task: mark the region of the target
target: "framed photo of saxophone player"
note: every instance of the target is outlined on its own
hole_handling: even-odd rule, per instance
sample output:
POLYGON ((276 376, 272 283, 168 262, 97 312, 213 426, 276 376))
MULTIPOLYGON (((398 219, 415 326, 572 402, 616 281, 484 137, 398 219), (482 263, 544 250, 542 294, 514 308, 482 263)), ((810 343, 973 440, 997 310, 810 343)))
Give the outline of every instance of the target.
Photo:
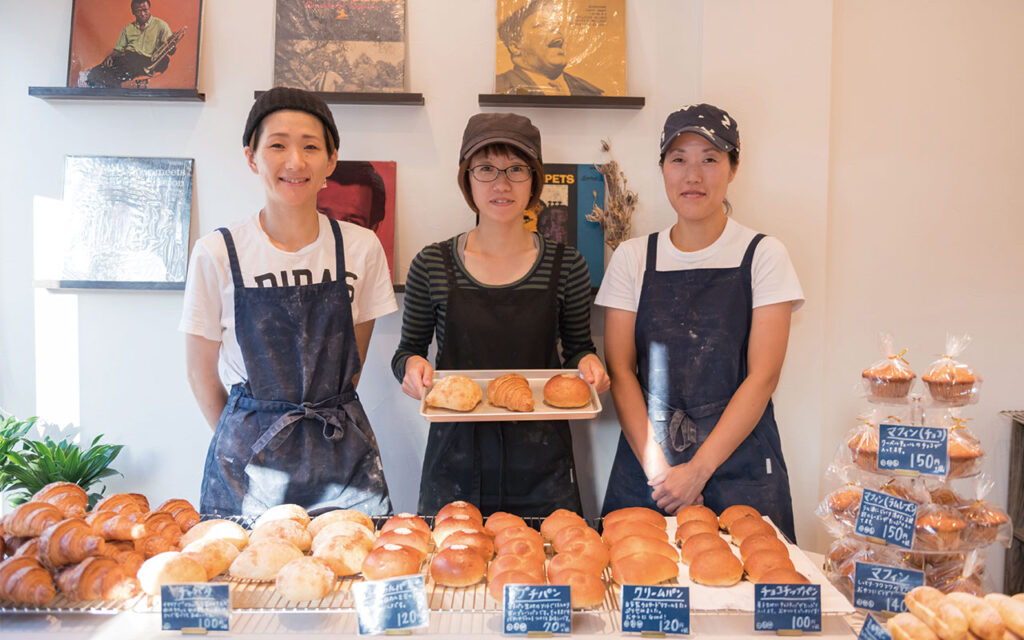
POLYGON ((201 10, 201 0, 74 0, 73 7, 67 85, 71 87, 147 89, 197 89, 201 10))

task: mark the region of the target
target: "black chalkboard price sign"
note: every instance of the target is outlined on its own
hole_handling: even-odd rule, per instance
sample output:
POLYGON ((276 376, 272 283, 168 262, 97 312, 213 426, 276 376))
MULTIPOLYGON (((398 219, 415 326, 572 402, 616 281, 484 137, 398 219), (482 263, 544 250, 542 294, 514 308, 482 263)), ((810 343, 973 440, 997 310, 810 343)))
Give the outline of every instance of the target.
POLYGON ((423 575, 413 575, 375 581, 356 582, 352 587, 356 606, 360 634, 379 634, 429 626, 429 621, 424 579, 423 575))
POLYGON ((503 631, 507 634, 570 634, 572 627, 570 592, 570 587, 566 585, 551 585, 547 586, 508 584, 504 586, 503 631))
POLYGON ((920 586, 924 583, 924 573, 920 571, 910 570, 858 562, 855 564, 854 581, 854 607, 872 611, 900 613, 907 610, 904 601, 905 594, 915 587, 920 586))
POLYGON ((755 630, 764 631, 788 631, 821 632, 821 584, 755 584, 755 613, 754 620, 755 630))
POLYGON ((167 585, 161 586, 161 630, 184 630, 192 629, 212 631, 228 631, 231 610, 230 603, 229 586, 225 584, 198 583, 194 584, 167 585))
POLYGON ((880 623, 871 615, 867 615, 864 623, 858 636, 858 640, 892 640, 890 635, 885 627, 880 623))
POLYGON ((690 619, 689 588, 680 586, 654 586, 622 585, 622 610, 621 623, 623 632, 648 632, 685 635, 690 633, 690 619))

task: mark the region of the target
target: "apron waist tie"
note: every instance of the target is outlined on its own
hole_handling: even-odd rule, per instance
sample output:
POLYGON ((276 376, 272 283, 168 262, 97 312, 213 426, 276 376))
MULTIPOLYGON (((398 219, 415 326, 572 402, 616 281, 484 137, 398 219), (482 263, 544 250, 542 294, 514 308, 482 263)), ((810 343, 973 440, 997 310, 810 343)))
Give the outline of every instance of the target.
MULTIPOLYGON (((287 439, 297 422, 304 419, 311 419, 319 422, 325 439, 335 441, 344 438, 344 426, 340 420, 336 410, 340 408, 344 412, 343 404, 348 394, 341 394, 317 403, 305 402, 298 404, 280 402, 274 403, 289 408, 257 440, 251 448, 254 456, 265 449, 276 450, 287 439)), ((356 398, 353 393, 351 399, 356 398)))
POLYGON ((667 425, 667 437, 670 447, 676 452, 683 452, 699 441, 696 419, 703 419, 723 412, 730 399, 706 404, 688 409, 674 409, 667 425))

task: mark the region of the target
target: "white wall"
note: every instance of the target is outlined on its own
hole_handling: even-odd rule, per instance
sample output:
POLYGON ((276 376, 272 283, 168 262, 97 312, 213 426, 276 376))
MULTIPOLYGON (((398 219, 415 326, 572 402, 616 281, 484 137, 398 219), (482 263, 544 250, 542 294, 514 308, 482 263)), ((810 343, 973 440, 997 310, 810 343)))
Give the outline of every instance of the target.
MULTIPOLYGON (((862 405, 851 392, 860 370, 876 359, 875 334, 880 328, 895 331, 919 371, 940 351, 946 328, 974 333, 969 359, 986 378, 981 403, 967 411, 990 454, 984 465, 1001 480, 993 497, 1005 501, 1007 424, 996 413, 1019 404, 1022 262, 1012 259, 1022 236, 1021 197, 1010 185, 1022 166, 1021 129, 1015 118, 1022 102, 1020 33, 1024 6, 1014 0, 963 5, 955 0, 853 1, 632 0, 627 11, 629 93, 647 98, 644 110, 523 109, 543 131, 546 161, 600 162, 599 140, 607 139, 641 201, 633 234, 644 234, 672 223, 656 164, 656 144, 663 117, 681 104, 705 99, 726 106, 740 123, 744 142, 742 166, 730 194, 738 220, 781 238, 790 250, 809 301, 794 319, 790 350, 775 401, 792 478, 800 542, 820 550, 827 540, 811 512, 822 494, 823 469, 862 405)), ((44 102, 27 96, 27 85, 63 85, 71 2, 0 5, 0 138, 5 142, 0 167, 0 406, 24 416, 36 413, 128 445, 116 466, 126 474, 110 486, 142 491, 156 500, 178 495, 195 501, 209 433, 185 384, 178 293, 51 293, 30 288, 32 197, 59 197, 64 154, 163 155, 196 158, 194 226, 199 234, 253 213, 263 194, 241 159, 240 130, 255 89, 269 88, 272 78, 273 0, 206 1, 199 83, 208 100, 200 104, 44 102)), ((408 0, 410 90, 425 93, 426 107, 332 107, 342 135, 342 158, 394 160, 399 164, 397 266, 400 280, 420 246, 468 228, 472 219, 455 186, 454 169, 462 127, 493 80, 493 2, 479 0, 408 0)), ((385 466, 398 509, 414 509, 426 425, 392 379, 388 365, 400 331, 399 313, 378 321, 360 391, 382 446, 385 466)), ((574 425, 586 509, 593 515, 599 506, 618 431, 608 397, 602 419, 574 425)), ((595 337, 600 344, 602 318, 595 312, 595 337)))

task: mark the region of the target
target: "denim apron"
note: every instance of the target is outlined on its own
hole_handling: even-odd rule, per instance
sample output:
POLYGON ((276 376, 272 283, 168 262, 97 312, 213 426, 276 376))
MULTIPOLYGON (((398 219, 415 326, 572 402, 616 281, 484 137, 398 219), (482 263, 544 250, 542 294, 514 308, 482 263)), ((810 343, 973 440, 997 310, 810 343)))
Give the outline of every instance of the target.
MULTIPOLYGON (((747 372, 747 352, 752 314, 751 269, 755 248, 764 236, 760 233, 749 243, 739 267, 665 271, 657 271, 657 233, 648 236, 645 272, 636 317, 635 337, 638 375, 656 437, 670 465, 688 462, 712 431, 747 372)), ((732 504, 749 504, 771 519, 794 542, 795 536, 789 482, 771 400, 752 432, 713 474, 702 491, 704 504, 718 513, 732 504)), ((644 506, 657 509, 647 477, 621 432, 603 506, 603 514, 626 506, 644 506)))
MULTIPOLYGON (((574 465, 571 434, 568 422, 564 421, 534 421, 431 423, 425 453, 419 500, 419 513, 431 516, 451 500, 465 500, 477 505, 485 515, 502 510, 525 516, 546 516, 559 507, 582 512, 574 465)), ((564 245, 558 244, 547 291, 513 290, 506 288, 462 288, 458 287, 451 241, 442 244, 448 287, 445 342, 437 361, 437 369, 494 369, 510 371, 560 367, 557 351, 558 329, 558 289, 564 245)))
POLYGON ((227 229, 219 229, 226 244, 234 286, 235 329, 249 380, 233 386, 209 447, 201 490, 200 511, 207 514, 257 516, 273 505, 295 503, 315 512, 338 508, 356 509, 375 516, 392 512, 377 442, 352 383, 360 368, 347 283, 343 242, 338 222, 330 220, 336 247, 336 280, 303 286, 245 288, 232 235, 227 229))

